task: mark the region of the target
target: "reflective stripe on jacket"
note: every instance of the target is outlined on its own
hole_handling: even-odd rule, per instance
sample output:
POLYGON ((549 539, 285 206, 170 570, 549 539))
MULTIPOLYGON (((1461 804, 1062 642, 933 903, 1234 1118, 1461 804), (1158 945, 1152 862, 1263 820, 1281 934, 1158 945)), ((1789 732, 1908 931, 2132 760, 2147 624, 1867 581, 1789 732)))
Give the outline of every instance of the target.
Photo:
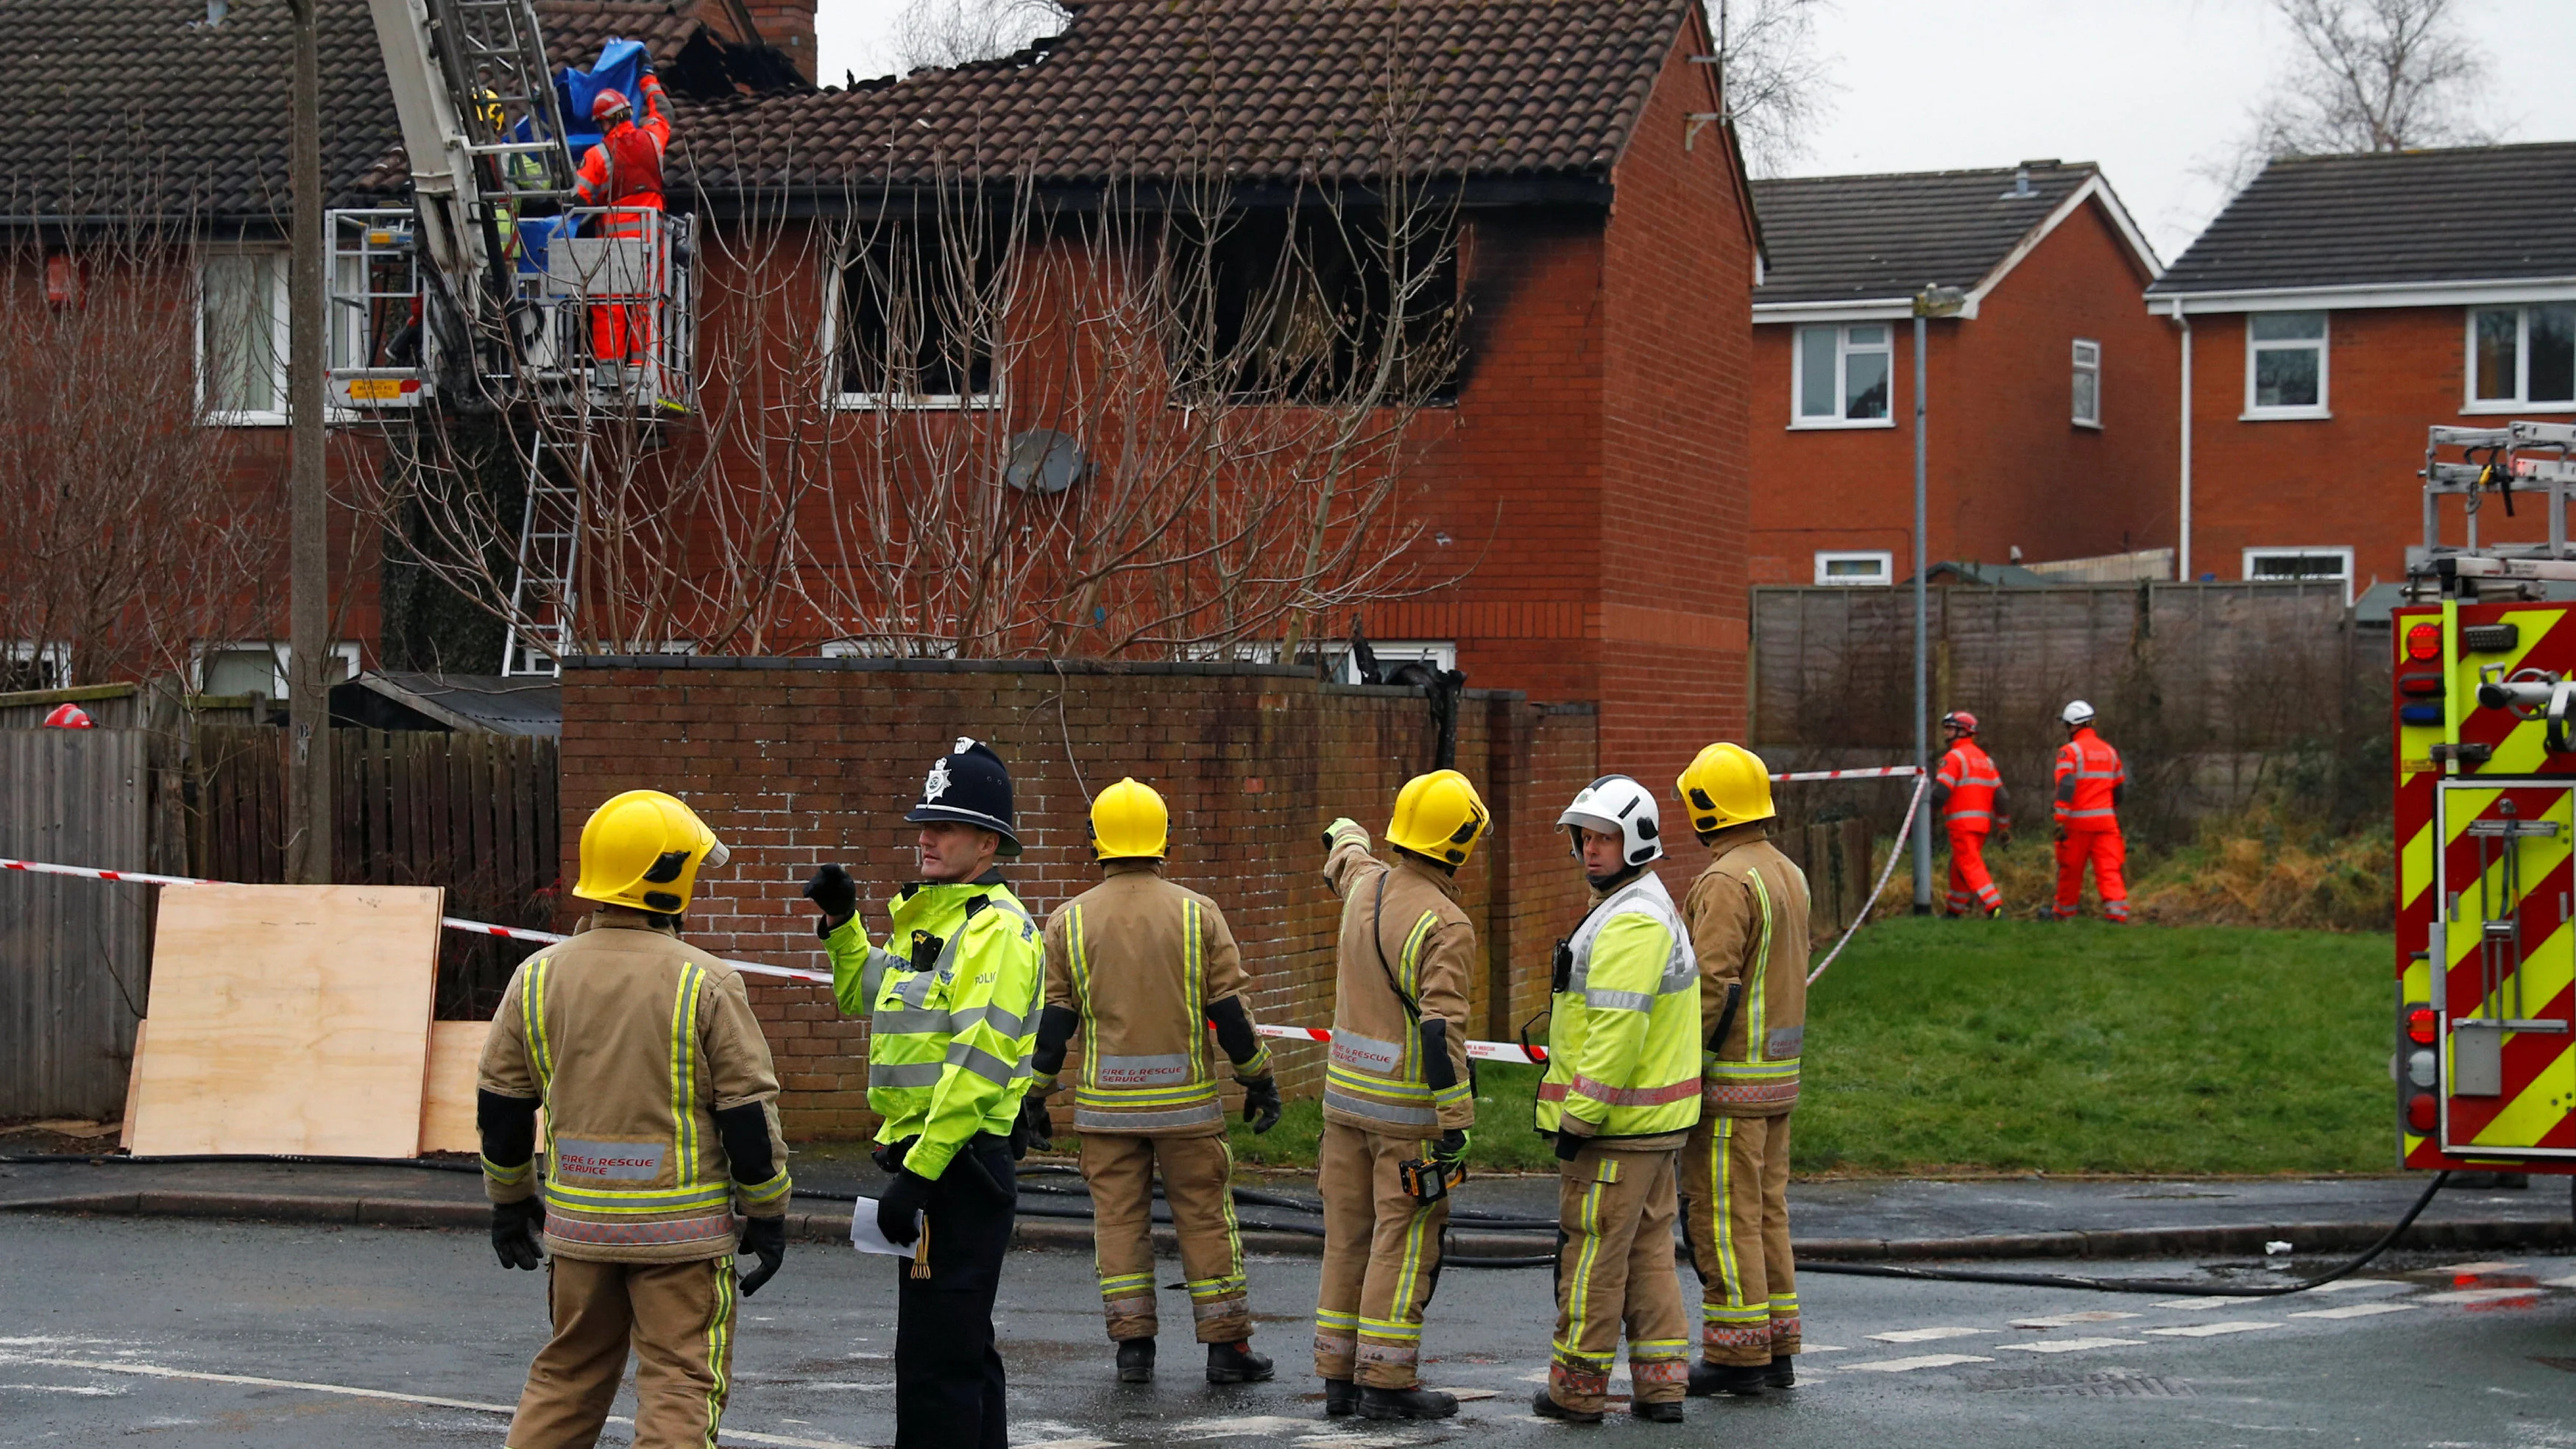
POLYGON ((775 1172, 767 1183, 736 1184, 712 1114, 749 1103, 773 1104, 779 1083, 740 975, 635 912, 601 911, 573 938, 522 963, 506 988, 479 1059, 478 1088, 501 1096, 540 1099, 546 1115, 546 1173, 540 1185, 527 1164, 505 1169, 485 1162, 488 1195, 497 1203, 543 1195, 548 1250, 570 1258, 612 1261, 686 1261, 733 1253, 736 1210, 772 1216, 783 1210, 791 1186, 774 1108, 768 1112, 775 1172))
POLYGON ((612 129, 587 151, 579 164, 575 188, 575 204, 586 207, 609 206, 664 209, 663 162, 672 129, 663 91, 657 79, 648 73, 639 85, 639 103, 635 118, 612 129))
POLYGON ((2116 828, 2115 788, 2126 783, 2125 765, 2117 751, 2095 733, 2091 726, 2080 727, 2057 753, 2054 770, 2054 805, 2056 822, 2078 828, 2116 828))
MULTIPOLYGON (((1081 1062, 1075 1089, 1075 1130, 1174 1136, 1216 1135, 1225 1131, 1207 1017, 1209 1003, 1241 995, 1246 986, 1238 948, 1222 913, 1208 898, 1163 878, 1152 861, 1107 864, 1101 883, 1058 908, 1045 925, 1046 1002, 1081 1014, 1081 1062)), ((1270 1071, 1265 1048, 1236 1074, 1257 1077, 1270 1071)))
POLYGON ((1477 959, 1475 930, 1457 903, 1454 877, 1406 854, 1392 867, 1370 855, 1370 835, 1354 824, 1331 841, 1323 875, 1344 903, 1338 943, 1335 1015, 1322 1104, 1325 1118, 1383 1135, 1421 1139, 1472 1126, 1474 1111, 1466 1054, 1467 987, 1477 959), (1451 1084, 1436 1091, 1429 1085, 1415 1013, 1445 1020, 1451 1084))
POLYGON ((1806 1002, 1809 894, 1804 872, 1768 842, 1763 822, 1720 831, 1711 847, 1712 861, 1688 891, 1683 910, 1701 975, 1702 1036, 1715 1031, 1731 983, 1741 983, 1741 997, 1726 1036, 1704 1055, 1704 1106, 1710 1114, 1747 1117, 1785 1115, 1797 1102, 1806 1002))
POLYGON ((1963 738, 1956 741, 1942 759, 1935 781, 1949 792, 1942 814, 1945 822, 1968 828, 1989 828, 1994 820, 1996 791, 2004 784, 1990 757, 1972 738, 1963 738))
POLYGON ((1029 1081, 1043 966, 1038 928, 995 871, 972 883, 912 883, 890 903, 889 945, 903 945, 903 954, 870 946, 855 916, 824 939, 833 967, 835 996, 845 1014, 870 1014, 868 1105, 883 1118, 877 1140, 888 1143, 915 1138, 903 1166, 936 1181, 960 1147, 978 1133, 1008 1134, 1029 1081))
POLYGON ((1572 1116, 1606 1139, 1644 1137, 1684 1132, 1701 1117, 1702 1039, 1699 974, 1679 915, 1660 879, 1650 869, 1598 902, 1569 942, 1574 959, 1567 989, 1552 998, 1546 1072, 1537 1093, 1536 1126, 1541 1132, 1559 1131, 1564 1116, 1572 1116))

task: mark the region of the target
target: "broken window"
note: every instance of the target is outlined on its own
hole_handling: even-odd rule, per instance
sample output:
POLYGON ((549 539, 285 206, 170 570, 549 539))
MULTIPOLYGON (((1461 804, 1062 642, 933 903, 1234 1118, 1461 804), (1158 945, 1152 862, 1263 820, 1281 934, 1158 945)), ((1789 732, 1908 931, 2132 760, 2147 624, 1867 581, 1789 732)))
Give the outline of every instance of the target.
POLYGON ((1000 324, 996 278, 1008 234, 998 225, 926 217, 889 218, 864 225, 853 238, 840 271, 834 322, 841 406, 958 407, 989 397, 994 387, 994 340, 1000 324))
POLYGON ((1311 205, 1281 209, 1231 211, 1212 222, 1184 215, 1172 224, 1165 272, 1176 325, 1171 347, 1184 394, 1223 395, 1240 400, 1313 404, 1407 398, 1436 402, 1454 400, 1458 378, 1458 237, 1454 215, 1436 218, 1417 213, 1392 236, 1385 209, 1311 205))

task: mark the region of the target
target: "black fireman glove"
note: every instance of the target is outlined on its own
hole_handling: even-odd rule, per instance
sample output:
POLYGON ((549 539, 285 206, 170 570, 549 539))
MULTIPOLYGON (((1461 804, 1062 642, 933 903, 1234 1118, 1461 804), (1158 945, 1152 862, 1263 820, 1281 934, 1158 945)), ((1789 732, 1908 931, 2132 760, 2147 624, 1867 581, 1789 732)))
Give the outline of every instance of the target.
POLYGON ((1471 1142, 1470 1132, 1462 1129, 1448 1129, 1438 1140, 1432 1150, 1432 1159, 1445 1165, 1454 1166, 1462 1163, 1471 1142))
POLYGON ((760 1266, 753 1272, 739 1278, 739 1292, 744 1299, 752 1296, 776 1274, 782 1263, 786 1246, 783 1216, 745 1218, 740 1240, 741 1250, 756 1257, 760 1266))
POLYGON ((906 1155, 917 1138, 905 1138, 892 1143, 879 1145, 871 1151, 871 1157, 881 1170, 891 1175, 899 1173, 906 1155))
POLYGON ((1263 1076, 1241 1080, 1244 1091, 1244 1120, 1256 1135, 1264 1134, 1273 1129, 1281 1119, 1283 1104, 1275 1076, 1263 1076))
POLYGON ((1357 828, 1356 822, 1347 817, 1338 817, 1326 825, 1322 833, 1322 842, 1328 850, 1332 848, 1338 836, 1345 827, 1357 828))
POLYGON ((499 1263, 506 1268, 533 1270, 542 1264, 541 1232, 544 1220, 544 1210, 541 1198, 533 1196, 518 1202, 495 1204, 492 1211, 491 1238, 499 1263))
POLYGON ((2061 845, 2065 843, 2068 837, 2067 828, 2062 824, 2054 826, 2053 837, 2054 842, 2061 845))
POLYGON ((803 889, 802 894, 816 906, 822 918, 818 926, 818 935, 826 935, 849 919, 857 910, 859 895, 857 883, 841 865, 828 862, 819 868, 803 889))
POLYGON ((1055 1136, 1054 1125, 1044 1096, 1033 1090, 1023 1096, 1019 1110, 1015 1134, 1019 1145, 1027 1147, 1051 1147, 1055 1136))
POLYGON ((877 1219, 880 1232, 888 1241, 901 1245, 909 1245, 918 1239, 920 1228, 918 1217, 927 1204, 932 1187, 931 1181, 908 1171, 898 1171, 878 1203, 877 1219))
POLYGON ((1556 1134, 1554 1144, 1554 1155, 1559 1162, 1570 1162, 1576 1158, 1588 1141, 1588 1134, 1581 1134, 1561 1128, 1556 1134))

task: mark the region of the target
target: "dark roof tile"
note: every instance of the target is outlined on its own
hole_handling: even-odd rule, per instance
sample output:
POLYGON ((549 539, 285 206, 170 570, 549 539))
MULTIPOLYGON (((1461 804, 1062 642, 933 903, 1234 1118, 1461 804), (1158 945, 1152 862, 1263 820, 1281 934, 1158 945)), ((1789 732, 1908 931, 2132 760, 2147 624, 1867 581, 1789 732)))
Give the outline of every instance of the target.
POLYGON ((1765 245, 1764 283, 1754 293, 1755 304, 1906 297, 1927 286, 1973 287, 2070 195, 2098 173, 2095 165, 2046 163, 2017 168, 1854 176, 1779 178, 1751 183, 1765 245), (2027 169, 2030 195, 2015 195, 2018 173, 2027 169))

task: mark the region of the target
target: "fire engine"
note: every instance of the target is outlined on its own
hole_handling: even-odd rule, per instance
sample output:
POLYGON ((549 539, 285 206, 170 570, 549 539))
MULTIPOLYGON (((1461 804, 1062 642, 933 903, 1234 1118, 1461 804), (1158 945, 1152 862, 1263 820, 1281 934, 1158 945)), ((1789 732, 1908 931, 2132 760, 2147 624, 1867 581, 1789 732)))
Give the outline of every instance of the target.
POLYGON ((2516 422, 2500 428, 2432 427, 2423 475, 2424 546, 2409 559, 2407 602, 2393 613, 2395 751, 2397 1130, 2406 1168, 2576 1173, 2576 869, 2576 550, 2568 536, 2567 503, 2576 490, 2576 424, 2516 422), (2453 514, 2465 523, 2465 543, 2443 544, 2439 530, 2453 514))

